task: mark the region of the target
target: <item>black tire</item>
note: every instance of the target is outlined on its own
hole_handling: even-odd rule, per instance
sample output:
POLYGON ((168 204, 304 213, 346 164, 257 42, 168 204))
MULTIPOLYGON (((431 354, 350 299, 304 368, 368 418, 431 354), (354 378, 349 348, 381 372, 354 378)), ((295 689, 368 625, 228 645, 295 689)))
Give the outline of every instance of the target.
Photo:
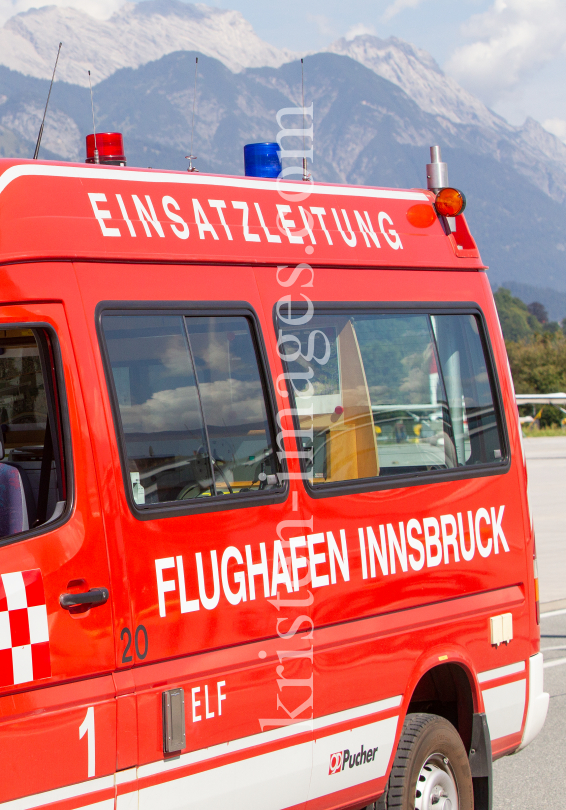
POLYGON ((434 714, 416 713, 406 717, 392 768, 385 792, 376 803, 376 810, 460 810, 473 810, 474 806, 472 778, 467 754, 458 732, 450 722, 434 714))

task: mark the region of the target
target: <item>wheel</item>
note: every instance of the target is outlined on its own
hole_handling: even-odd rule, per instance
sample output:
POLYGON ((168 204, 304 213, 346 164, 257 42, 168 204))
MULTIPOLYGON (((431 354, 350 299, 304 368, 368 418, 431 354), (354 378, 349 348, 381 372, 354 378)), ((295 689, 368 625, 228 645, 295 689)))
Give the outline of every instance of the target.
POLYGON ((460 736, 454 726, 444 718, 432 714, 416 713, 406 717, 389 779, 384 794, 376 803, 376 810, 473 810, 474 805, 472 780, 468 757, 460 736))

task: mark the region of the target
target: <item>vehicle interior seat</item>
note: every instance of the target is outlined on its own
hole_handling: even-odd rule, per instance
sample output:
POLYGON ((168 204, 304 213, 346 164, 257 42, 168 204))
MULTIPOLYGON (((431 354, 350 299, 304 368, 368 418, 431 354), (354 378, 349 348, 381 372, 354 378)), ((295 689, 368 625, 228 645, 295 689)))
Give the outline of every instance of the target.
POLYGON ((6 537, 29 529, 33 524, 33 514, 35 510, 32 490, 26 472, 15 465, 0 461, 0 537, 6 537))

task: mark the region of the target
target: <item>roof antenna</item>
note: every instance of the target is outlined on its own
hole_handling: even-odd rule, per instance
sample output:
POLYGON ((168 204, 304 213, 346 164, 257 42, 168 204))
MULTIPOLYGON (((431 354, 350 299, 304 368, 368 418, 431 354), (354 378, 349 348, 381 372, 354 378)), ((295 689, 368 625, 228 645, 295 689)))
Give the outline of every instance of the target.
POLYGON ((60 41, 59 45, 51 82, 45 107, 43 118, 40 128, 37 141, 33 158, 35 161, 38 157, 39 151, 43 134, 46 115, 56 71, 62 43, 60 41))
POLYGON ((94 164, 100 164, 99 152, 97 146, 96 139, 95 118, 94 114, 93 97, 91 79, 91 73, 89 69, 88 71, 89 83, 91 99, 91 103, 93 123, 94 145, 94 164))
POLYGON ((196 100, 197 84, 198 62, 198 57, 196 57, 195 66, 194 92, 193 103, 192 120, 191 135, 191 139, 190 156, 185 156, 189 161, 189 166, 187 170, 189 172, 197 172, 200 171, 193 166, 192 161, 198 159, 193 154, 194 127, 195 123, 195 112, 196 100))
POLYGON ((301 69, 302 91, 302 100, 303 122, 303 151, 304 155, 302 160, 303 168, 303 175, 302 180, 307 182, 310 178, 307 166, 307 161, 305 145, 305 112, 304 89, 304 61, 301 57, 301 69))

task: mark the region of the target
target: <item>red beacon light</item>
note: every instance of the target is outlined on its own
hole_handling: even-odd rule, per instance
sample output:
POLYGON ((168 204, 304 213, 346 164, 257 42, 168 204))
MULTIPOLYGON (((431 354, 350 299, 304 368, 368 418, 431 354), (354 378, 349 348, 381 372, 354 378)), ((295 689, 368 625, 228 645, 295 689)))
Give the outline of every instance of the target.
POLYGON ((97 162, 106 165, 111 165, 126 166, 126 158, 124 153, 123 138, 121 133, 117 132, 102 132, 95 135, 91 134, 86 136, 86 163, 93 164, 97 162), (96 138, 96 148, 98 151, 98 162, 95 158, 95 136, 96 138))

